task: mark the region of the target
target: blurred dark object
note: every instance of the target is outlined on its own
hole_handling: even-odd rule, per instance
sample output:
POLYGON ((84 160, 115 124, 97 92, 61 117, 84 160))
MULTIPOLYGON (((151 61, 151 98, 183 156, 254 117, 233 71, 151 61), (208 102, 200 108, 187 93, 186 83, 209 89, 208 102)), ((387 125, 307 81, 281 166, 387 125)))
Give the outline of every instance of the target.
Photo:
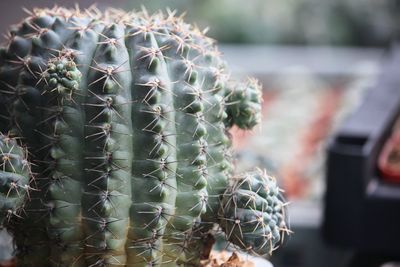
POLYGON ((327 189, 325 198, 324 235, 327 241, 336 246, 348 248, 358 251, 351 266, 379 266, 383 261, 394 260, 400 258, 400 248, 399 244, 400 236, 400 185, 386 182, 378 171, 379 156, 385 142, 391 135, 392 129, 400 110, 400 78, 398 74, 400 67, 400 45, 394 45, 388 55, 389 59, 375 88, 370 91, 359 108, 344 124, 333 139, 328 148, 327 175, 327 189), (371 263, 375 261, 377 265, 365 265, 367 261, 371 263))
POLYGON ((8 118, 8 114, 7 110, 8 108, 5 103, 7 103, 8 102, 6 98, 0 98, 0 132, 4 133, 5 132, 3 127, 5 126, 3 125, 7 125, 8 118))

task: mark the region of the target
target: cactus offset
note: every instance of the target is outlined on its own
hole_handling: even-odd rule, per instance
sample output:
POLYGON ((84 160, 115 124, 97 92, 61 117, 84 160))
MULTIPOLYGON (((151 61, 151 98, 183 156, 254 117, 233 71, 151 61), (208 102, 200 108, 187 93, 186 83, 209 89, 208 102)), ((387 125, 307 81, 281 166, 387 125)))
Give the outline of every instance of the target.
POLYGON ((259 123, 261 114, 261 108, 260 104, 261 94, 260 87, 257 80, 253 79, 249 79, 247 83, 234 84, 232 88, 227 87, 226 92, 226 96, 228 103, 227 112, 228 116, 225 121, 226 125, 230 127, 233 125, 237 125, 240 129, 251 129, 259 123))
POLYGON ((230 186, 224 194, 219 212, 220 220, 220 225, 225 233, 227 233, 228 240, 245 250, 261 255, 267 254, 271 254, 275 247, 281 238, 281 233, 285 234, 289 232, 286 226, 286 222, 284 217, 285 205, 275 179, 269 176, 264 172, 258 170, 233 178, 230 186))
POLYGON ((92 8, 84 11, 57 8, 50 9, 36 9, 20 24, 10 29, 8 45, 0 50, 0 130, 20 139, 30 153, 25 153, 10 137, 0 136, 0 152, 2 157, 0 212, 5 225, 14 235, 19 266, 151 266, 183 264, 198 264, 205 237, 217 223, 233 244, 250 252, 260 254, 270 253, 283 234, 287 233, 283 206, 276 183, 264 174, 256 172, 233 178, 233 166, 229 128, 235 125, 244 129, 251 129, 260 121, 261 99, 260 86, 253 78, 244 83, 231 83, 214 43, 196 28, 186 24, 172 13, 149 15, 145 11, 137 13, 108 10, 104 13, 92 8), (31 168, 34 175, 30 186, 31 168))
POLYGON ((29 180, 31 176, 30 170, 30 166, 26 158, 26 151, 20 147, 15 139, 0 134, 0 228, 14 216, 20 216, 23 207, 25 196, 28 195, 31 189, 29 185, 29 180))

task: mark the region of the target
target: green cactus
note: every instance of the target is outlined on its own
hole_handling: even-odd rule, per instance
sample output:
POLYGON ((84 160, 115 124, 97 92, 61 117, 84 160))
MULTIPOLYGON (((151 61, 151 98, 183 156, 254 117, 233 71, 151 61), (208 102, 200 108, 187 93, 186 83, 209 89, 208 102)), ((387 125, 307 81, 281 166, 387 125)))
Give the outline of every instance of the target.
POLYGON ((228 103, 226 112, 228 116, 225 122, 228 127, 235 125, 242 129, 251 129, 259 123, 261 115, 261 108, 260 104, 261 94, 260 87, 256 79, 249 79, 247 83, 237 83, 233 85, 233 88, 226 88, 226 98, 228 103))
POLYGON ((277 244, 281 239, 281 234, 289 233, 284 216, 285 206, 279 188, 276 184, 276 180, 262 171, 258 170, 231 179, 231 185, 224 194, 219 212, 220 220, 220 225, 230 241, 242 249, 262 255, 271 254, 277 244))
POLYGON ((92 8, 84 11, 56 8, 50 9, 36 9, 20 24, 10 30, 8 45, 0 50, 0 98, 4 105, 0 111, 0 129, 19 138, 29 151, 28 160, 33 164, 30 169, 22 149, 6 142, 10 137, 0 137, 1 154, 13 152, 12 166, 3 162, 0 205, 3 219, 10 213, 19 216, 9 216, 4 225, 14 234, 18 266, 157 266, 198 264, 206 236, 219 224, 234 245, 259 254, 269 253, 286 230, 283 210, 276 183, 262 175, 252 173, 245 176, 245 183, 232 184, 233 166, 228 129, 234 125, 249 130, 260 121, 261 99, 260 87, 254 79, 232 85, 213 41, 196 28, 185 23, 172 12, 149 15, 145 11, 136 13, 108 10, 104 13, 92 8), (250 232, 247 224, 231 224, 232 218, 254 225, 252 220, 261 213, 265 219, 250 232), (254 194, 255 202, 238 205, 238 214, 229 199, 246 199, 247 194, 254 194), (12 180, 16 178, 23 194, 8 193, 12 180), (35 179, 28 183, 31 169, 35 179), (239 238, 237 226, 245 231, 239 238))
POLYGON ((0 228, 15 216, 20 216, 21 211, 23 210, 23 206, 26 195, 29 195, 30 190, 29 181, 31 176, 30 165, 26 158, 26 151, 18 145, 17 140, 14 138, 0 134, 0 228))

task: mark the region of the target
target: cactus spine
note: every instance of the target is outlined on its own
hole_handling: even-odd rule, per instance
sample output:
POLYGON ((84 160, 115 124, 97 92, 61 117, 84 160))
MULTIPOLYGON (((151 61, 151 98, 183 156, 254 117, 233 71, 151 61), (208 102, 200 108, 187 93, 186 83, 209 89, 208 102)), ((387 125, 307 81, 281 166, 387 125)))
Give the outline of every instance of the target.
POLYGON ((83 11, 54 8, 33 10, 28 18, 10 30, 8 45, 0 49, 0 72, 1 90, 0 129, 19 138, 28 150, 28 155, 8 136, 0 136, 0 153, 3 168, 0 172, 0 209, 5 226, 14 234, 19 266, 157 266, 198 264, 205 235, 211 233, 214 225, 219 224, 233 244, 250 252, 261 254, 270 253, 286 230, 283 205, 276 183, 262 173, 256 172, 233 178, 233 164, 228 129, 234 125, 249 130, 260 121, 261 98, 260 87, 255 80, 235 84, 230 81, 214 42, 196 28, 186 24, 172 12, 149 15, 144 11, 137 14, 108 9, 104 14, 93 8, 83 11), (31 169, 35 177, 29 184, 31 169))

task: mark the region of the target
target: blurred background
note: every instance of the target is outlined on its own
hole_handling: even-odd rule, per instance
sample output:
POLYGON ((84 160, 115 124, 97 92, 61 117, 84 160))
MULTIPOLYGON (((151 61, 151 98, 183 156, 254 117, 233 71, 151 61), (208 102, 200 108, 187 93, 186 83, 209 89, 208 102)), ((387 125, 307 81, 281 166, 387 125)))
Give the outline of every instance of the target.
MULTIPOLYGON (((216 39, 233 75, 242 76, 253 75, 263 83, 263 120, 261 126, 249 133, 234 129, 236 155, 238 171, 245 170, 255 165, 268 170, 277 177, 291 203, 289 207, 291 226, 294 232, 270 259, 275 267, 285 267, 396 266, 392 262, 398 259, 398 249, 390 250, 384 246, 367 248, 357 245, 361 239, 344 230, 336 229, 336 220, 347 221, 337 210, 346 210, 342 206, 333 208, 326 196, 334 202, 342 197, 340 190, 330 190, 327 186, 327 181, 345 181, 350 184, 357 184, 353 180, 380 181, 386 186, 386 181, 379 178, 377 160, 398 114, 397 95, 400 95, 400 84, 396 80, 389 95, 385 89, 382 80, 390 79, 384 72, 386 64, 391 66, 392 76, 396 76, 395 68, 396 40, 400 33, 400 1, 349 0, 254 0, 250 1, 234 0, 150 0, 127 0, 111 1, 97 0, 97 8, 103 9, 109 6, 128 10, 145 8, 150 12, 168 8, 178 10, 178 14, 185 13, 186 21, 196 24, 202 29, 208 29, 208 36, 216 39), (361 162, 357 174, 345 172, 354 166, 336 165, 338 158, 346 163, 346 154, 355 157, 355 151, 360 153, 361 162), (361 128, 381 133, 372 141, 365 139, 361 145, 372 143, 373 151, 354 146, 361 144, 358 137, 361 128), (356 119, 375 103, 373 91, 380 91, 381 103, 374 114, 384 114, 375 118, 364 116, 361 124, 356 119), (345 153, 332 157, 338 137, 343 131, 352 135, 340 149, 344 148, 345 153), (382 99, 391 98, 394 106, 390 110, 382 99), (341 234, 349 237, 347 242, 340 242, 336 240, 341 234), (342 170, 339 174, 331 171, 333 167, 342 170), (330 237, 336 230, 339 234, 334 238, 330 237)), ((6 33, 9 25, 17 23, 26 15, 22 8, 51 7, 55 4, 74 7, 74 1, 14 0, 0 2, 0 32, 6 33)), ((389 213, 400 213, 398 185, 397 180, 387 183, 395 203, 389 213)), ((366 196, 362 194, 355 209, 364 209, 366 196)), ((89 7, 94 1, 77 1, 81 8, 89 7)), ((390 235, 381 221, 379 235, 390 235)), ((369 182, 364 182, 360 190, 366 193, 369 182)), ((10 252, 5 248, 0 250, 0 257, 10 252)), ((361 242, 375 242, 366 238, 361 242)), ((375 214, 369 212, 366 220, 375 214)), ((378 208, 382 213, 387 208, 378 208)), ((385 239, 376 242, 384 244, 385 239)))

